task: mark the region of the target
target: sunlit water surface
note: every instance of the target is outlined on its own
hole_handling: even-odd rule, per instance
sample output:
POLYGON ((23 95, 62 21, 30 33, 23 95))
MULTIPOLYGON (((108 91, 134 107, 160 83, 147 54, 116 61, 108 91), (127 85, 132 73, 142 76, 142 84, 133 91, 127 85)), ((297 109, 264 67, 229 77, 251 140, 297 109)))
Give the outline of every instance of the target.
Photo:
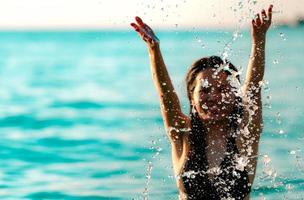
MULTIPOLYGON (((0 32, 0 39, 0 188, 0 199, 142 199, 146 197, 150 199, 177 199, 177 192, 171 163, 170 148, 164 129, 159 109, 158 99, 151 77, 146 47, 133 32, 113 31, 87 32, 0 32)), ((304 28, 276 28, 269 31, 267 41, 265 86, 263 90, 264 118, 265 127, 260 144, 260 154, 255 184, 251 195, 252 199, 304 199, 304 155, 303 151, 304 135, 303 114, 304 86, 303 82, 304 28)), ((158 32, 164 57, 172 79, 182 102, 184 112, 188 113, 184 76, 189 65, 195 60, 203 56, 220 55, 228 56, 234 64, 243 70, 244 75, 250 52, 250 33, 244 30, 235 35, 230 31, 177 31, 158 32)))

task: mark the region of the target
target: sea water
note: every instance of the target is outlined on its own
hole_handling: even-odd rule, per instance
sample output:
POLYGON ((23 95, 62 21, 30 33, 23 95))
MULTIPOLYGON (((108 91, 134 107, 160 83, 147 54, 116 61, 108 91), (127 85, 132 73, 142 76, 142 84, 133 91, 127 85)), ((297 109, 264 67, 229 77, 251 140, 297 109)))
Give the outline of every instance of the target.
MULTIPOLYGON (((152 81, 147 50, 145 45, 131 29, 120 31, 105 31, 35 32, 0 32, 0 199, 154 199, 159 200, 177 199, 177 191, 171 161, 170 146, 165 133, 159 107, 159 100, 152 81)), ((265 79, 263 90, 263 107, 264 129, 261 137, 257 173, 251 195, 251 199, 304 199, 304 127, 303 123, 304 111, 303 101, 304 97, 303 68, 304 48, 304 27, 275 27, 267 34, 265 79)), ((188 67, 195 60, 203 56, 218 55, 230 59, 233 64, 239 68, 244 79, 251 48, 250 34, 248 30, 240 30, 236 32, 232 30, 181 30, 177 27, 174 31, 155 31, 160 38, 162 51, 170 75, 182 104, 182 108, 185 113, 189 113, 184 77, 188 67)))

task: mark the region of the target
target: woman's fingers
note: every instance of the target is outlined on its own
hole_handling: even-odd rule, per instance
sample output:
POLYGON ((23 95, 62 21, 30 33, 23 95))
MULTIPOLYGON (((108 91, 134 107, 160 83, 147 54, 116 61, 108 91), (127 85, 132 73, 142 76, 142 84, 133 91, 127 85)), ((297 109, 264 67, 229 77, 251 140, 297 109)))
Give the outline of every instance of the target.
POLYGON ((135 19, 139 26, 144 26, 145 25, 140 17, 136 16, 135 19))
POLYGON ((158 38, 155 35, 153 31, 148 25, 144 23, 140 17, 136 16, 135 19, 136 23, 131 23, 130 25, 134 28, 136 32, 138 32, 141 37, 144 41, 152 44, 157 43, 159 42, 158 38))
POLYGON ((129 24, 134 28, 136 32, 139 32, 140 30, 137 24, 133 23, 129 24))
POLYGON ((261 25, 261 21, 260 14, 256 14, 255 24, 258 26, 260 26, 261 25))
POLYGON ((144 23, 140 17, 136 16, 135 19, 138 24, 143 30, 144 31, 149 35, 153 35, 154 34, 152 30, 148 25, 144 23))
POLYGON ((142 33, 146 35, 147 33, 146 34, 147 30, 147 26, 142 20, 140 17, 136 16, 135 19, 137 23, 138 24, 134 23, 131 23, 131 27, 132 25, 138 33, 139 32, 142 33))
POLYGON ((140 26, 135 23, 131 23, 130 25, 134 28, 136 32, 137 32, 141 35, 146 35, 146 33, 144 29, 140 26))
POLYGON ((262 23, 266 22, 267 20, 268 22, 268 18, 266 14, 266 11, 263 9, 261 13, 262 19, 262 23))
POLYGON ((145 35, 141 28, 136 24, 134 23, 129 24, 133 27, 136 32, 138 32, 139 36, 140 35, 143 39, 145 35))
POLYGON ((255 29, 256 25, 256 24, 254 19, 252 19, 252 24, 255 29))
POLYGON ((272 11, 273 5, 270 5, 267 12, 263 9, 260 14, 256 14, 255 18, 252 22, 253 25, 259 27, 264 25, 268 25, 268 27, 271 23, 272 15, 272 11))
POLYGON ((143 24, 144 26, 144 24, 140 18, 138 17, 136 17, 136 22, 139 24, 133 23, 130 24, 134 29, 137 33, 138 31, 138 33, 142 39, 146 42, 150 41, 150 40, 142 27, 143 24))
POLYGON ((269 21, 271 22, 272 18, 272 11, 273 5, 270 5, 268 9, 268 13, 267 13, 269 21))

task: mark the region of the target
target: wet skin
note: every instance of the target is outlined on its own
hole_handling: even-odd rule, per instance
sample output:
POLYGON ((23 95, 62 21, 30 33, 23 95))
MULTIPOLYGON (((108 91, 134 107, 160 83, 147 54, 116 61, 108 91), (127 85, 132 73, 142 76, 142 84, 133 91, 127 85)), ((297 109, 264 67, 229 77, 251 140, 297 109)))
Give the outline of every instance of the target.
POLYGON ((199 73, 196 78, 196 85, 194 89, 191 102, 194 106, 196 111, 199 115, 202 120, 207 123, 211 121, 216 122, 227 120, 229 115, 233 110, 236 98, 235 89, 231 85, 228 79, 228 75, 223 71, 216 73, 215 68, 209 68, 199 73))

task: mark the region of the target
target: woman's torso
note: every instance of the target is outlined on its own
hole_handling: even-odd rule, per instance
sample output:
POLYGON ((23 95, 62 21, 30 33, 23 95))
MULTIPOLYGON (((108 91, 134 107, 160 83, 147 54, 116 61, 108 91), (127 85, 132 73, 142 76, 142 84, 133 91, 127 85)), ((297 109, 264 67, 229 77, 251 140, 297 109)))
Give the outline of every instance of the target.
POLYGON ((177 175, 177 185, 179 189, 181 199, 207 199, 214 200, 227 198, 229 197, 237 199, 242 199, 249 194, 251 184, 249 180, 247 171, 237 166, 237 162, 236 162, 240 155, 234 138, 228 137, 225 144, 224 143, 225 149, 223 155, 218 159, 222 162, 211 162, 211 160, 217 159, 209 152, 216 150, 211 148, 206 149, 206 141, 204 137, 191 137, 190 133, 188 133, 183 135, 182 150, 183 148, 182 154, 178 157, 174 155, 174 147, 173 150, 173 164, 175 172, 177 175), (210 168, 209 160, 211 164, 218 167, 210 168))

